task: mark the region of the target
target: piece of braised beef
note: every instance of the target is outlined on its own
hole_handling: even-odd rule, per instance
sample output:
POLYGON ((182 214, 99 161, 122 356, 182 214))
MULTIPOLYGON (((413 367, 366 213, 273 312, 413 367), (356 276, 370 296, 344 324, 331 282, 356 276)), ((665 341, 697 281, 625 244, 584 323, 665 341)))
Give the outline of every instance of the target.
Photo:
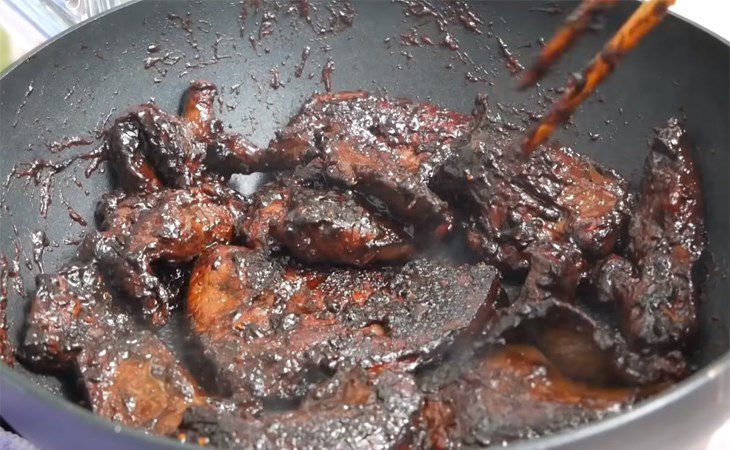
POLYGON ((373 207, 352 192, 333 188, 306 186, 290 180, 271 183, 263 187, 256 193, 251 208, 240 226, 241 234, 252 248, 275 248, 282 246, 300 261, 311 263, 326 263, 361 267, 379 263, 396 263, 406 261, 415 251, 412 237, 406 232, 405 227, 384 215, 373 211, 373 207))
POLYGON ((242 247, 216 246, 200 257, 192 274, 187 301, 188 315, 219 375, 218 385, 225 391, 245 390, 261 397, 295 398, 305 392, 311 381, 345 365, 356 364, 366 367, 393 365, 404 368, 413 368, 435 360, 454 343, 479 333, 483 328, 500 293, 498 275, 495 269, 483 264, 463 265, 420 259, 409 262, 402 267, 389 267, 377 269, 348 269, 333 267, 307 267, 270 258, 266 253, 242 247))
POLYGON ((34 368, 45 370, 68 369, 72 366, 78 354, 90 343, 106 337, 114 337, 128 330, 132 321, 125 311, 113 302, 112 296, 104 284, 103 279, 95 263, 69 263, 55 274, 41 274, 36 277, 36 290, 31 300, 30 307, 27 317, 27 327, 20 352, 24 360, 34 368))
POLYGON ((82 244, 81 253, 87 258, 96 259, 100 270, 111 288, 118 290, 129 299, 139 303, 144 314, 157 324, 163 324, 169 315, 172 297, 167 286, 161 282, 153 267, 154 262, 180 263, 190 261, 212 244, 232 242, 241 216, 247 209, 246 202, 237 193, 216 184, 204 184, 198 187, 188 189, 164 190, 116 202, 115 210, 110 205, 116 201, 114 197, 107 198, 97 215, 101 218, 101 231, 89 233, 82 244))
POLYGON ((659 349, 668 350, 685 347, 688 341, 696 334, 698 326, 697 310, 699 299, 700 273, 700 260, 706 244, 704 221, 703 201, 697 169, 693 161, 686 132, 676 119, 671 119, 667 126, 658 131, 645 165, 638 203, 634 209, 629 227, 628 261, 617 256, 611 257, 596 269, 597 296, 602 300, 614 299, 618 304, 623 332, 634 347, 641 349, 659 349))
POLYGON ((169 434, 176 430, 186 409, 190 406, 203 403, 203 397, 194 379, 160 340, 149 332, 140 330, 120 336, 106 336, 90 340, 78 356, 76 365, 84 392, 92 410, 102 416, 125 425, 144 429, 160 434, 169 434))
POLYGON ((380 374, 368 373, 360 369, 338 372, 333 379, 314 387, 297 411, 266 414, 260 418, 243 419, 233 414, 227 414, 204 407, 191 408, 184 416, 177 437, 183 441, 213 446, 217 448, 300 449, 317 449, 336 447, 352 449, 392 449, 409 441, 412 423, 421 403, 421 396, 411 375, 385 371, 380 374))
POLYGON ((420 414, 421 432, 418 447, 439 449, 500 445, 509 440, 533 438, 598 419, 621 411, 633 402, 637 390, 629 388, 601 388, 574 381, 566 377, 533 346, 512 345, 498 349, 483 357, 459 379, 444 386, 437 392, 427 397, 420 414))
POLYGON ((427 185, 434 168, 450 154, 453 143, 469 131, 472 121, 470 116, 439 108, 429 104, 379 97, 360 91, 315 95, 303 105, 300 111, 270 144, 265 153, 257 152, 245 144, 238 150, 230 140, 221 148, 209 153, 210 167, 230 167, 232 172, 291 170, 301 165, 310 165, 310 169, 321 177, 346 189, 353 189, 370 198, 403 222, 416 226, 416 232, 427 240, 440 238, 452 229, 453 221, 448 205, 431 191, 427 185), (216 164, 215 159, 222 160, 225 164, 216 164))
POLYGON ((468 245, 485 260, 509 271, 527 271, 534 248, 547 243, 576 247, 587 258, 601 257, 611 253, 627 222, 630 200, 627 183, 615 173, 568 149, 553 143, 527 156, 522 154, 514 144, 514 135, 483 118, 480 126, 466 143, 437 168, 430 184, 431 188, 461 212, 465 219, 468 245))

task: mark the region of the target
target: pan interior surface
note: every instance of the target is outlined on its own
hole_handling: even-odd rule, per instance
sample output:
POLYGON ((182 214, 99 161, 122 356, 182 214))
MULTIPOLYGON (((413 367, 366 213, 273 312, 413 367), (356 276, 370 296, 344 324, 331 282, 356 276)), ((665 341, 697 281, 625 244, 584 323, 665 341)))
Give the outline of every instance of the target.
MULTIPOLYGON (((8 281, 7 318, 11 343, 17 343, 22 335, 28 303, 18 292, 33 292, 35 275, 42 269, 51 273, 74 254, 78 237, 93 226, 93 208, 101 194, 111 189, 110 176, 103 166, 87 176, 88 160, 80 159, 43 184, 39 178, 11 179, 15 165, 37 159, 59 162, 95 149, 105 121, 132 105, 153 101, 165 110, 176 110, 181 94, 192 80, 210 80, 220 87, 219 113, 221 120, 262 147, 312 93, 324 91, 323 74, 330 68, 332 90, 364 90, 427 101, 467 113, 478 93, 487 93, 493 112, 518 120, 526 114, 544 112, 549 105, 545 97, 564 85, 567 73, 581 68, 634 9, 631 3, 621 2, 596 31, 589 32, 543 81, 540 87, 517 92, 500 47, 501 39, 524 65, 538 54, 540 38, 548 38, 575 2, 558 2, 559 16, 547 2, 470 2, 471 9, 482 22, 480 35, 452 20, 442 32, 435 20, 414 14, 404 3, 354 2, 353 24, 333 22, 323 8, 312 25, 298 16, 297 9, 282 5, 270 27, 262 22, 262 12, 252 9, 244 22, 239 2, 139 2, 93 20, 47 45, 4 74, 0 82, 0 176, 5 184, 0 207, 0 253, 19 266, 21 276, 8 281), (410 45, 412 33, 430 36, 435 45, 410 45), (41 232, 47 237, 41 256, 32 238, 41 232), (89 140, 90 144, 64 147, 64 143, 89 140), (459 48, 444 43, 447 33, 459 48)), ((702 177, 711 259, 701 312, 701 334, 693 359, 698 369, 728 355, 730 316, 728 293, 730 166, 729 52, 727 44, 672 15, 632 53, 555 137, 565 144, 619 172, 637 186, 654 127, 663 125, 670 116, 684 117, 702 177)), ((75 401, 71 382, 28 371, 18 363, 10 370, 53 394, 75 401)), ((237 178, 241 190, 251 192, 262 182, 259 176, 237 178)))

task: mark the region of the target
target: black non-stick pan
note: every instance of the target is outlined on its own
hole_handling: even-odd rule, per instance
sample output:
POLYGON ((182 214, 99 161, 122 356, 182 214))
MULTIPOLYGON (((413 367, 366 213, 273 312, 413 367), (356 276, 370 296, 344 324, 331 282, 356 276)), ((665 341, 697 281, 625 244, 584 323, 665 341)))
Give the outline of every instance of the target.
MULTIPOLYGON (((6 71, 0 81, 0 177, 4 183, 16 164, 40 158, 55 162, 93 149, 96 143, 64 148, 52 142, 68 142, 70 137, 92 138, 105 119, 130 105, 153 100, 166 110, 174 110, 185 87, 195 78, 217 82, 224 97, 220 105, 222 120, 263 146, 311 93, 324 90, 321 70, 330 62, 332 90, 363 89, 430 101, 468 112, 477 93, 488 93, 493 110, 506 116, 546 110, 545 96, 564 84, 567 73, 579 69, 636 7, 636 2, 623 2, 567 56, 537 89, 516 92, 498 38, 525 64, 539 51, 539 38, 550 36, 574 2, 471 1, 471 9, 481 18, 483 34, 476 34, 457 23, 448 23, 448 32, 459 42, 459 51, 438 44, 446 37, 428 16, 407 15, 403 4, 380 1, 354 2, 355 16, 350 27, 345 18, 321 36, 283 1, 270 27, 261 27, 262 13, 251 7, 242 33, 239 1, 177 1, 139 2, 108 13, 71 30, 6 71), (432 38, 434 46, 404 46, 401 35, 413 29, 432 38), (311 49, 300 78, 294 75, 305 45, 311 49), (190 26, 181 26, 188 17, 190 26)), ((556 136, 565 144, 600 161, 636 182, 655 126, 663 125, 669 116, 683 116, 695 144, 694 155, 700 167, 706 200, 711 259, 702 312, 702 332, 694 359, 698 369, 689 379, 622 415, 544 439, 515 443, 515 448, 697 448, 730 413, 730 363, 728 329, 730 322, 728 276, 730 113, 729 44, 692 24, 671 15, 632 54, 556 136)), ((78 161, 53 179, 47 218, 40 214, 43 189, 31 180, 11 179, 4 189, 0 219, 0 250, 13 263, 16 243, 22 248, 18 260, 27 292, 34 289, 33 232, 45 231, 49 245, 44 247, 43 269, 51 272, 75 252, 74 239, 92 224, 94 203, 110 186, 108 174, 100 170, 86 178, 87 161, 78 161), (70 208, 83 218, 73 220, 70 208)), ((74 404, 73 389, 55 377, 31 373, 18 363, 13 367, 2 365, 0 392, 2 418, 41 448, 137 449, 180 446, 174 441, 148 435, 106 421, 74 404)), ((19 342, 28 301, 16 294, 11 279, 7 312, 11 342, 19 342)), ((255 187, 256 177, 238 180, 243 190, 255 187)), ((320 9, 324 29, 330 24, 325 13, 320 9)))

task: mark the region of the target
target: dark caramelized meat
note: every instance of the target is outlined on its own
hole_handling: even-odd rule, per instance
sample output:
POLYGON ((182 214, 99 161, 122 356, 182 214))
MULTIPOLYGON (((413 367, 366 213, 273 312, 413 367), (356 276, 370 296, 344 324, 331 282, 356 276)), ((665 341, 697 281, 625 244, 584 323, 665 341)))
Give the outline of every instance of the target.
POLYGON ((612 171, 601 167, 590 160, 554 143, 541 148, 527 156, 515 145, 514 136, 495 122, 487 115, 485 98, 478 98, 476 116, 480 123, 467 142, 437 168, 430 184, 432 189, 458 209, 464 218, 467 245, 486 261, 497 265, 506 272, 527 273, 518 301, 527 304, 552 299, 571 303, 575 301, 577 290, 592 261, 612 252, 628 221, 628 208, 631 202, 627 183, 612 171))
POLYGON ((77 362, 82 384, 92 410, 102 416, 125 425, 141 428, 160 434, 169 434, 176 430, 181 421, 184 412, 189 406, 203 403, 196 383, 160 340, 148 332, 142 331, 119 337, 107 337, 90 341, 80 354, 77 362))
POLYGON ((237 173, 247 174, 257 172, 266 172, 278 170, 289 165, 278 159, 282 155, 272 153, 265 149, 260 148, 246 139, 242 135, 234 133, 227 133, 221 135, 207 146, 207 155, 205 159, 205 166, 212 172, 225 178, 237 173))
POLYGON ((594 383, 624 383, 634 385, 651 385, 662 382, 682 379, 688 374, 689 366, 684 356, 679 352, 640 353, 633 350, 618 330, 601 317, 587 312, 573 305, 552 299, 545 299, 538 303, 516 302, 509 307, 498 310, 495 318, 485 335, 487 343, 510 342, 531 342, 538 346, 561 371, 574 378, 594 383))
POLYGON ((364 266, 374 262, 383 262, 404 261, 415 251, 401 227, 369 211, 349 193, 332 190, 298 189, 294 191, 290 198, 288 211, 282 222, 273 228, 273 235, 295 256, 304 262, 326 262, 359 266, 364 266))
POLYGON ((690 153, 690 146, 685 132, 674 118, 667 126, 659 131, 647 160, 638 203, 633 213, 629 228, 629 262, 616 257, 609 259, 598 269, 597 282, 600 298, 614 298, 618 301, 623 331, 634 346, 641 348, 678 348, 697 332, 697 306, 699 294, 698 262, 705 247, 705 237, 702 196, 697 171, 690 153))
POLYGON ((37 288, 27 318, 27 328, 20 352, 24 360, 34 367, 45 370, 69 368, 79 352, 91 342, 97 341, 103 337, 111 337, 128 330, 131 320, 123 311, 113 306, 111 295, 105 288, 101 277, 94 264, 83 265, 69 264, 53 275, 45 274, 36 277, 37 288))
POLYGON ((103 195, 95 209, 95 219, 98 231, 108 232, 115 235, 119 240, 123 237, 129 236, 133 225, 138 221, 140 214, 152 208, 157 198, 157 194, 151 194, 141 193, 134 195, 130 195, 120 190, 116 190, 103 195))
POLYGON ((422 181, 430 176, 430 171, 450 154, 449 144, 469 130, 472 117, 423 103, 414 103, 408 100, 377 97, 361 91, 316 94, 305 103, 300 111, 270 144, 269 152, 287 156, 279 158, 286 163, 280 169, 291 169, 306 161, 308 157, 320 156, 323 150, 333 148, 329 145, 344 139, 350 141, 358 158, 374 159, 390 163, 382 170, 397 169, 419 177, 422 181))
POLYGON ((556 221, 552 234, 566 233, 581 250, 592 256, 599 256, 611 253, 628 217, 628 183, 614 172, 567 148, 554 145, 532 155, 515 180, 516 184, 520 185, 536 199, 560 211, 562 218, 556 221))
POLYGON ((483 264, 455 266, 437 261, 415 260, 399 268, 370 269, 306 268, 269 259, 264 253, 245 248, 218 246, 201 255, 192 274, 187 303, 192 322, 220 375, 219 385, 229 390, 244 389, 258 396, 295 397, 304 393, 311 377, 351 362, 369 367, 393 363, 410 369, 432 360, 458 339, 473 335, 481 330, 500 291, 496 270, 483 264))
POLYGON ((108 143, 109 159, 116 173, 120 185, 126 192, 151 192, 163 186, 181 188, 185 188, 195 184, 200 175, 202 160, 204 156, 204 148, 194 140, 191 130, 176 116, 166 113, 156 106, 150 104, 138 106, 125 115, 118 118, 108 132, 108 143))
POLYGON ((572 303, 575 299, 578 286, 586 268, 586 262, 578 248, 572 243, 546 241, 533 244, 528 248, 530 268, 525 279, 518 300, 526 302, 536 302, 548 299, 556 299, 572 303))
POLYGON ((322 262, 356 266, 360 267, 379 262, 395 262, 407 260, 415 250, 402 226, 368 209, 366 203, 347 191, 299 186, 292 182, 279 182, 265 186, 257 193, 252 210, 242 224, 241 231, 247 238, 248 244, 256 248, 273 246, 272 237, 298 259, 305 262, 316 263, 322 262))
POLYGON ((315 94, 263 150, 236 133, 227 133, 215 115, 217 88, 210 83, 194 82, 183 96, 177 116, 148 103, 129 110, 108 129, 106 156, 117 175, 118 189, 103 196, 96 210, 97 229, 83 239, 76 258, 53 275, 38 275, 19 357, 36 370, 73 370, 91 410, 113 421, 188 442, 225 448, 453 448, 500 445, 510 440, 542 436, 613 414, 689 375, 687 343, 697 329, 698 263, 705 244, 699 183, 683 129, 674 121, 660 131, 647 162, 639 200, 635 206, 622 177, 556 143, 523 153, 515 136, 487 114, 485 98, 479 98, 474 115, 464 115, 430 105, 354 92, 315 94), (250 201, 224 185, 233 173, 292 171, 263 186, 250 201), (164 323, 179 304, 185 308, 186 336, 162 340, 162 334, 180 329, 147 329, 164 323), (185 344, 180 362, 166 345, 167 341, 185 344), (446 258, 464 247, 464 239, 472 252, 453 262, 446 258), (499 271, 509 280, 509 298, 502 290, 499 271), (457 224, 462 233, 445 238, 457 224), (429 246, 429 258, 415 254, 429 246), (190 364, 197 379, 181 363, 190 364))
POLYGON ((272 228, 282 224, 287 213, 289 201, 293 190, 301 188, 295 184, 287 181, 275 181, 262 186, 254 195, 248 212, 242 219, 239 229, 239 233, 248 246, 259 249, 275 249, 281 244, 272 236, 272 228))
POLYGON ((300 449, 316 450, 335 447, 354 449, 392 449, 407 440, 413 417, 420 407, 421 397, 411 376, 387 371, 379 375, 368 375, 359 369, 340 373, 332 380, 314 390, 298 410, 282 413, 273 413, 258 419, 243 420, 229 414, 217 413, 208 408, 193 408, 185 414, 178 436, 183 441, 213 446, 217 448, 300 449))
POLYGON ((180 117, 186 124, 194 140, 208 144, 222 133, 222 124, 215 118, 215 100, 218 93, 217 88, 214 84, 206 82, 197 81, 192 83, 183 95, 181 102, 181 112, 180 117))
POLYGON ((154 170, 151 162, 146 159, 146 151, 148 147, 142 126, 136 118, 144 111, 155 112, 160 110, 151 105, 130 112, 126 115, 116 119, 114 123, 107 131, 108 158, 117 178, 118 183, 124 191, 132 193, 139 192, 151 192, 161 188, 162 184, 154 170))
POLYGON ((426 399, 421 415, 421 422, 425 429, 422 445, 429 448, 444 449, 465 446, 481 446, 500 445, 505 441, 523 438, 531 438, 568 428, 619 412, 632 402, 635 393, 633 389, 595 387, 568 379, 534 347, 513 345, 496 350, 477 363, 476 367, 466 372, 461 379, 446 385, 436 394, 426 399))
POLYGON ((263 153, 252 151, 245 144, 240 151, 230 150, 231 144, 222 153, 226 166, 243 172, 292 169, 299 165, 311 162, 319 173, 327 179, 348 189, 354 189, 376 200, 404 222, 419 226, 416 231, 430 237, 433 232, 439 237, 450 229, 452 219, 447 205, 426 187, 434 167, 449 155, 452 142, 467 132, 471 123, 471 117, 426 104, 376 97, 363 92, 314 95, 263 153), (249 155, 254 155, 263 161, 255 160, 249 155))
POLYGON ((229 132, 224 132, 221 122, 215 118, 215 99, 218 93, 216 87, 209 83, 202 83, 198 82, 186 92, 182 100, 182 117, 188 124, 195 139, 204 143, 206 148, 205 169, 209 172, 227 179, 234 173, 251 173, 257 171, 266 171, 270 170, 267 152, 248 141, 240 134, 229 132))
POLYGON ((431 184, 432 189, 466 214, 468 242, 470 246, 487 260, 510 270, 526 270, 529 266, 532 245, 545 242, 566 243, 577 246, 585 255, 594 257, 608 254, 612 251, 628 217, 626 209, 628 205, 627 183, 614 173, 579 155, 566 148, 553 145, 542 148, 524 160, 510 141, 510 137, 500 130, 487 125, 472 135, 471 140, 437 169, 431 184))
POLYGON ((222 124, 215 118, 214 103, 217 92, 215 85, 204 82, 193 82, 182 97, 180 117, 169 113, 152 104, 139 105, 117 119, 107 132, 108 156, 121 188, 127 193, 152 192, 164 187, 173 188, 186 188, 200 184, 201 180, 211 179, 210 175, 203 163, 207 147, 220 140, 239 139, 242 146, 245 141, 239 135, 224 135, 222 124))
POLYGON ((131 198, 119 203, 112 214, 102 217, 102 231, 88 236, 84 245, 84 252, 97 259, 101 270, 110 285, 132 299, 140 301, 145 314, 150 315, 154 323, 162 323, 167 318, 171 295, 156 275, 152 266, 154 262, 159 261, 178 263, 192 260, 213 243, 230 242, 240 215, 245 211, 245 203, 238 195, 217 185, 205 185, 187 190, 166 190, 139 198, 131 198))

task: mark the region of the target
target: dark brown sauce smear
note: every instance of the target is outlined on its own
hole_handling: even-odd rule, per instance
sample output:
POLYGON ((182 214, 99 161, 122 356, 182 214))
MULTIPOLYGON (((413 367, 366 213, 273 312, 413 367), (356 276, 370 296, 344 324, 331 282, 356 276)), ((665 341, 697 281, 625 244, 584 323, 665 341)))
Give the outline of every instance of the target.
POLYGON ((508 47, 506 43, 501 38, 497 37, 497 41, 500 49, 500 53, 503 57, 506 65, 511 74, 514 75, 524 70, 524 67, 519 61, 514 54, 508 47))
POLYGON ((543 7, 534 7, 530 8, 530 11, 537 12, 542 12, 551 15, 559 15, 563 14, 563 9, 558 6, 557 3, 553 3, 552 5, 543 7))
MULTIPOLYGON (((432 47, 436 46, 453 52, 460 62, 467 67, 464 77, 467 82, 495 84, 493 80, 496 74, 492 74, 483 66, 476 63, 462 47, 459 41, 455 36, 455 31, 460 28, 477 35, 483 34, 491 38, 493 34, 489 30, 493 24, 487 23, 473 11, 469 7, 465 2, 454 1, 442 2, 431 2, 419 0, 399 0, 394 2, 403 6, 402 11, 405 16, 418 19, 418 23, 409 30, 400 34, 399 39, 400 45, 407 47, 432 47), (423 25, 430 22, 436 25, 436 37, 425 34, 423 25)), ((413 55, 405 52, 401 52, 408 60, 412 59, 413 55)), ((444 66, 448 70, 454 68, 454 64, 450 62, 444 66)), ((389 37, 385 43, 389 47, 391 41, 389 37)), ((480 46, 480 52, 488 50, 480 46)))
POLYGON ((394 2, 402 5, 405 16, 412 16, 427 20, 429 19, 434 21, 442 32, 447 32, 452 25, 456 25, 475 34, 483 34, 482 27, 484 23, 470 8, 468 3, 461 1, 430 2, 425 0, 397 0, 394 2))
POLYGON ((31 80, 24 95, 23 101, 19 105, 16 111, 15 119, 12 125, 14 129, 18 125, 21 111, 27 104, 28 100, 34 89, 33 82, 35 81, 31 80))
MULTIPOLYGON (((68 214, 70 219, 81 226, 84 227, 88 226, 88 222, 75 210, 61 194, 60 197, 61 203, 67 208, 68 214)), ((80 183, 76 186, 81 187, 80 183)))
POLYGON ((330 56, 327 61, 322 70, 321 77, 321 81, 324 85, 326 92, 332 92, 332 75, 335 69, 335 65, 333 60, 330 56))
POLYGON ((73 137, 64 138, 59 141, 55 141, 47 145, 47 148, 50 153, 59 153, 73 147, 90 145, 94 142, 89 138, 82 137, 76 136, 71 136, 73 137))
POLYGON ((179 53, 167 52, 162 56, 152 56, 145 59, 144 64, 145 69, 153 68, 157 71, 158 75, 153 78, 154 82, 157 83, 161 82, 164 77, 168 74, 168 68, 163 66, 175 66, 181 59, 183 55, 179 53))
POLYGON ((32 232, 30 236, 30 240, 32 245, 32 256, 37 268, 40 273, 44 273, 45 271, 43 265, 43 256, 45 251, 48 246, 50 246, 50 242, 44 230, 37 230, 32 232))
POLYGON ((270 71, 270 79, 269 84, 272 89, 276 90, 285 85, 280 81, 279 77, 279 73, 277 68, 272 68, 270 71))
POLYGON ((15 351, 8 338, 8 327, 6 311, 9 296, 8 293, 8 286, 9 278, 16 275, 11 274, 10 264, 5 255, 0 254, 0 361, 13 367, 14 363, 14 355, 15 351))
MULTIPOLYGON (((184 17, 176 14, 168 14, 166 18, 169 24, 181 30, 184 34, 187 45, 194 53, 191 57, 183 51, 178 49, 168 51, 162 56, 150 56, 144 59, 144 69, 155 69, 157 74, 153 79, 154 83, 159 83, 168 75, 170 68, 186 58, 185 63, 177 76, 181 77, 186 75, 190 69, 196 69, 216 64, 221 60, 233 58, 233 54, 221 50, 221 44, 227 40, 224 34, 215 32, 216 38, 210 46, 211 52, 204 51, 198 41, 195 30, 205 33, 211 33, 209 22, 200 20, 195 21, 189 11, 184 17)), ((148 54, 158 54, 162 49, 158 43, 148 47, 148 54)))
POLYGON ((40 189, 40 204, 39 211, 42 218, 46 218, 53 199, 53 185, 56 177, 79 161, 90 161, 84 172, 86 178, 90 178, 100 167, 101 162, 105 159, 104 147, 100 146, 88 152, 81 153, 68 158, 57 161, 50 161, 43 158, 36 158, 29 162, 16 164, 6 180, 2 204, 4 204, 8 191, 13 180, 26 180, 26 185, 31 182, 40 189))
POLYGON ((314 4, 306 0, 297 0, 286 5, 279 1, 263 0, 244 0, 240 2, 239 23, 239 34, 241 38, 245 38, 248 23, 250 18, 255 16, 258 21, 258 29, 254 32, 249 32, 247 39, 257 55, 258 43, 275 33, 277 26, 284 16, 290 17, 295 20, 303 20, 316 36, 324 36, 339 33, 352 26, 356 16, 356 11, 352 2, 345 0, 332 0, 314 4))
POLYGON ((459 43, 450 33, 446 33, 441 44, 444 47, 448 48, 449 50, 456 51, 460 49, 459 43))
POLYGON ((301 56, 301 62, 297 65, 295 69, 295 73, 294 73, 296 78, 300 78, 302 76, 304 69, 305 65, 310 54, 311 50, 310 46, 305 46, 302 51, 301 56))
POLYGON ((24 281, 21 274, 21 268, 23 267, 29 272, 33 271, 33 266, 32 262, 25 252, 20 243, 20 236, 17 227, 13 224, 13 233, 14 237, 12 241, 13 249, 13 255, 12 259, 5 258, 8 263, 7 270, 7 281, 8 283, 12 282, 13 291, 20 297, 25 297, 26 293, 24 285, 24 281))

